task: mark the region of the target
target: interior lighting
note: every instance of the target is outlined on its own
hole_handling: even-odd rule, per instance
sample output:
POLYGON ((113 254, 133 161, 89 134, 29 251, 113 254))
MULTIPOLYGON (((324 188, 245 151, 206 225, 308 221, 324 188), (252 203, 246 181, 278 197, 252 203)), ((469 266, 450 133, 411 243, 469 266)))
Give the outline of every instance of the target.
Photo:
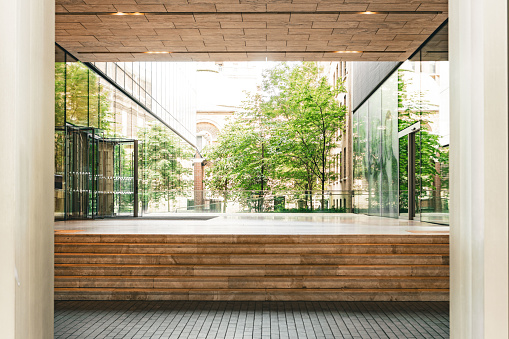
POLYGON ((148 51, 143 53, 150 54, 169 54, 172 52, 164 51, 148 51))
POLYGON ((368 11, 364 11, 366 12, 361 12, 361 14, 368 14, 366 15, 372 14, 376 14, 376 12, 368 11))
POLYGON ((130 13, 122 12, 115 12, 117 13, 112 13, 112 15, 123 15, 121 16, 126 15, 144 15, 144 13, 138 12, 128 12, 130 13))
POLYGON ((345 53, 362 53, 362 51, 334 51, 331 53, 342 53, 340 54, 345 53))

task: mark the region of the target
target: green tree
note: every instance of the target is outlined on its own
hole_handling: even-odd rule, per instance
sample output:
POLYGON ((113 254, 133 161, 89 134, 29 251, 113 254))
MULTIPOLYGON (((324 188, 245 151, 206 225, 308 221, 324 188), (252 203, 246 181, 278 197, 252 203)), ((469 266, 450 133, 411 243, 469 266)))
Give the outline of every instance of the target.
POLYGON ((206 168, 205 181, 207 188, 222 192, 225 203, 231 198, 233 192, 259 211, 263 210, 264 195, 272 186, 273 168, 272 164, 271 135, 268 120, 262 109, 263 103, 261 96, 257 95, 249 98, 244 107, 244 111, 237 113, 234 119, 221 131, 216 144, 204 150, 205 155, 212 165, 206 168))
POLYGON ((219 192, 223 197, 223 212, 225 212, 227 207, 228 202, 233 196, 233 190, 238 189, 245 185, 237 179, 242 177, 238 170, 239 164, 242 160, 241 154, 237 154, 239 143, 246 144, 243 140, 246 136, 247 129, 238 121, 228 124, 218 138, 217 144, 213 147, 206 147, 203 152, 207 160, 208 165, 205 169, 205 173, 204 180, 207 188, 211 190, 219 192))
POLYGON ((235 171, 234 170, 234 164, 232 155, 228 140, 223 140, 223 142, 219 143, 219 147, 213 148, 210 152, 206 153, 207 163, 213 165, 205 168, 205 180, 208 189, 219 192, 223 198, 223 212, 226 212, 227 205, 232 195, 231 191, 232 189, 235 171))
POLYGON ((300 180, 304 179, 308 189, 312 190, 315 177, 319 181, 322 193, 322 209, 325 208, 325 186, 328 181, 335 178, 336 174, 329 170, 329 164, 332 160, 331 155, 333 149, 337 148, 340 137, 340 132, 344 127, 344 123, 347 110, 345 106, 340 104, 336 98, 338 94, 346 92, 341 79, 331 87, 328 80, 316 63, 307 62, 293 68, 283 64, 273 70, 266 79, 264 89, 272 94, 266 109, 267 113, 277 121, 282 121, 276 134, 281 137, 284 152, 288 158, 287 166, 292 166, 298 169, 295 173, 300 180))
POLYGON ((188 179, 192 173, 191 169, 182 164, 183 159, 190 159, 193 155, 190 149, 181 146, 176 137, 172 135, 169 129, 158 122, 154 122, 143 128, 138 131, 138 137, 143 143, 141 149, 139 161, 140 163, 141 190, 143 193, 143 200, 144 208, 147 208, 149 202, 158 206, 164 199, 169 204, 172 198, 191 186, 191 181, 188 179))
POLYGON ((221 133, 216 144, 205 153, 214 165, 207 170, 206 183, 208 187, 218 190, 231 190, 258 191, 262 201, 267 190, 304 188, 310 194, 318 182, 322 191, 322 208, 325 208, 325 184, 336 175, 329 168, 329 164, 332 159, 331 151, 338 146, 340 131, 344 126, 346 108, 338 103, 336 96, 346 90, 340 80, 332 87, 316 63, 304 63, 292 67, 283 63, 266 73, 262 85, 263 93, 250 96, 244 106, 244 110, 236 115, 234 119, 221 133))

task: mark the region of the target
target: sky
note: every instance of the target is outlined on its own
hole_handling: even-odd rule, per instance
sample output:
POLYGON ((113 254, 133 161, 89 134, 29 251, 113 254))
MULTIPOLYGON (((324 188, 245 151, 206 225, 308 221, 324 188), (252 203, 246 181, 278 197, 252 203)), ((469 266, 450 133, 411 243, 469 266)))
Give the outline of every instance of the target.
POLYGON ((264 70, 274 67, 278 62, 270 62, 263 61, 259 62, 226 62, 220 63, 208 62, 200 63, 197 67, 197 111, 231 111, 241 106, 246 97, 246 92, 256 92, 257 88, 262 82, 262 74, 264 70))

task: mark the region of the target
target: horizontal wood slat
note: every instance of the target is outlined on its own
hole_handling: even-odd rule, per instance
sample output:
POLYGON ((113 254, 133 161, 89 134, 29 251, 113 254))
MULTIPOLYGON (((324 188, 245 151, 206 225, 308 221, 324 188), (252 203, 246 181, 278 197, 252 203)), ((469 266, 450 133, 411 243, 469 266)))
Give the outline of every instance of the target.
POLYGON ((128 235, 56 234, 55 239, 55 300, 300 300, 337 300, 380 301, 384 300, 419 301, 448 300, 449 277, 448 235, 342 235, 326 236, 293 235, 128 235))

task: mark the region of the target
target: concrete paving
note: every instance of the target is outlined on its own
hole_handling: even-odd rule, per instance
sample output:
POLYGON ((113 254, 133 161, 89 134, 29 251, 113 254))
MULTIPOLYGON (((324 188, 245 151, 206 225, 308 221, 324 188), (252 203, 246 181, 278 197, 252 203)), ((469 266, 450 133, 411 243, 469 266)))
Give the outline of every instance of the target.
POLYGON ((448 234, 449 227, 429 223, 399 219, 394 219, 346 213, 251 213, 224 214, 198 213, 189 214, 179 213, 169 213, 167 214, 152 214, 139 218, 124 218, 68 221, 60 221, 55 223, 55 232, 60 233, 70 232, 77 233, 114 234, 274 234, 419 234, 448 234))
POLYGON ((165 302, 129 301, 57 301, 55 305, 55 339, 88 338, 130 338, 134 339, 185 338, 193 339, 202 338, 327 338, 393 338, 397 339, 410 338, 449 338, 449 302, 201 302, 169 301, 165 302))

